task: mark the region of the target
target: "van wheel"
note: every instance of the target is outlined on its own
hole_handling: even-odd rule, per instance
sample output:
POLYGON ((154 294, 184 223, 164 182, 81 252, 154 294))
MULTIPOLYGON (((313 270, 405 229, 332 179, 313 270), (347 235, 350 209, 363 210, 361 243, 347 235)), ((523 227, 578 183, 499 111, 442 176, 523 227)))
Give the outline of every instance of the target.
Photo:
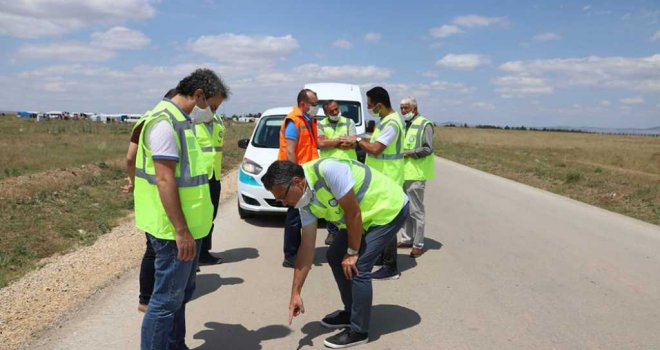
POLYGON ((252 217, 252 213, 240 207, 240 202, 239 204, 237 200, 237 205, 239 216, 241 219, 245 219, 251 217, 252 217))

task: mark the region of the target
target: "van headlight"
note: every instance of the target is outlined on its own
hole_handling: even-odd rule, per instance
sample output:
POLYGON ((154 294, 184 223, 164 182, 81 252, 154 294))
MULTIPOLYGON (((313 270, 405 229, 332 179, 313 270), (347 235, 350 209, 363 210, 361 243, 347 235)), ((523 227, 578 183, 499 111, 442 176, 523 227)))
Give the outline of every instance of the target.
POLYGON ((255 162, 247 158, 244 158, 243 163, 242 161, 241 167, 243 171, 250 174, 257 175, 263 170, 263 168, 255 162))

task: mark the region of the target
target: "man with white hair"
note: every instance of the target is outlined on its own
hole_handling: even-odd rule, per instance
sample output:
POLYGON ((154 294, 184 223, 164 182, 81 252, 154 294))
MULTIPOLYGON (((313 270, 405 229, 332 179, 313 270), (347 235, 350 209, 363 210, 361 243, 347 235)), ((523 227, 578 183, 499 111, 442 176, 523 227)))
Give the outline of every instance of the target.
POLYGON ((426 181, 434 178, 435 174, 433 146, 433 125, 428 119, 419 114, 416 100, 412 97, 403 98, 400 104, 401 115, 405 118, 404 161, 404 190, 410 199, 410 214, 406 220, 401 235, 401 239, 397 246, 401 248, 412 248, 410 257, 418 259, 424 252, 424 238, 425 210, 423 202, 425 186, 426 181))

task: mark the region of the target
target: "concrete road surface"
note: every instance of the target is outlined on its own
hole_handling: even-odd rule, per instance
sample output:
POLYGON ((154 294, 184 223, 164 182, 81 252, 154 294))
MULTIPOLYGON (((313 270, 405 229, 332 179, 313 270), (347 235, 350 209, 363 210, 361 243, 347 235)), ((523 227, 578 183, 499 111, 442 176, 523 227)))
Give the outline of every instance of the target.
MULTIPOLYGON (((374 282, 371 340, 363 349, 660 349, 660 227, 632 219, 459 165, 443 159, 436 159, 437 179, 427 184, 427 253, 416 261, 408 257, 408 251, 399 251, 400 280, 374 282)), ((319 230, 316 262, 303 290, 306 312, 289 327, 286 323, 292 270, 282 268, 282 217, 243 221, 238 218, 235 201, 222 205, 216 224, 214 248, 222 252, 226 264, 202 268, 195 299, 187 307, 187 342, 191 349, 323 349, 323 339, 333 333, 320 326, 319 321, 324 315, 341 307, 338 293, 325 259, 324 231, 319 230)), ((132 271, 98 295, 59 328, 49 331, 31 345, 29 349, 138 349, 141 314, 136 311, 138 283, 137 271, 132 271)))

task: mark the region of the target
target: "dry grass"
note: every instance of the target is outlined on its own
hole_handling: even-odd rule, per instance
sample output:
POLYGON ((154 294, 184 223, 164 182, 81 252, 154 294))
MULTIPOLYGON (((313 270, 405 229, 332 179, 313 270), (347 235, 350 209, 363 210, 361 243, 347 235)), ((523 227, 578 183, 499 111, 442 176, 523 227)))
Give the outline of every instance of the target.
MULTIPOLYGON (((3 149, 0 159, 0 288, 35 267, 40 259, 92 243, 101 235, 109 231, 132 209, 132 196, 120 193, 119 188, 124 182, 125 173, 123 160, 130 137, 131 125, 90 123, 83 121, 53 121, 37 123, 33 120, 21 120, 14 117, 0 117, 0 145, 3 149)), ((234 124, 227 127, 223 169, 231 169, 240 162, 243 152, 237 148, 237 140, 248 136, 255 124, 234 124)))
POLYGON ((436 154, 469 166, 563 195, 655 224, 660 224, 660 137, 625 136, 553 132, 455 128, 436 128, 434 139, 436 154))

